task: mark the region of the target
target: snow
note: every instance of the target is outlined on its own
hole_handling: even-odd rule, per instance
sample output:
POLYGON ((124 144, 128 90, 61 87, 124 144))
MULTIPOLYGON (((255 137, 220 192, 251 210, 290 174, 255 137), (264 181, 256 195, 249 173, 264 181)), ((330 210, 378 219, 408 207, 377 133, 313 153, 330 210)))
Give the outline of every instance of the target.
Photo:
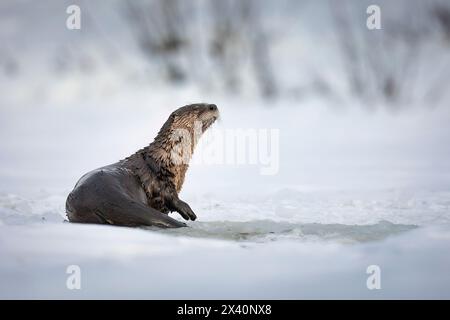
MULTIPOLYGON (((289 299, 298 298, 450 298, 450 108, 446 105, 430 108, 414 104, 395 110, 385 107, 369 108, 350 98, 346 101, 327 99, 313 94, 301 99, 288 95, 272 100, 265 100, 252 94, 244 82, 241 95, 233 95, 192 84, 169 86, 157 77, 147 78, 154 70, 139 58, 126 28, 112 5, 91 4, 99 20, 86 20, 87 33, 72 33, 57 27, 64 19, 65 3, 43 6, 37 11, 24 9, 31 2, 1 3, 0 35, 8 45, 4 55, 14 52, 20 67, 18 76, 0 75, 0 275, 0 298, 172 298, 184 299, 207 298, 289 299), (77 180, 88 171, 124 158, 150 142, 170 113, 179 106, 200 101, 216 103, 221 111, 221 119, 202 140, 196 151, 180 197, 192 206, 199 219, 182 229, 168 230, 71 224, 65 221, 65 199, 77 180), (279 130, 278 171, 272 175, 261 175, 262 163, 246 164, 204 163, 200 161, 210 146, 218 145, 220 133, 235 129, 279 130), (69 290, 66 286, 68 265, 78 265, 81 269, 81 290, 69 290), (370 264, 381 267, 381 290, 369 290, 366 284, 370 264), (55 58, 72 54, 66 72, 51 71, 55 58), (82 57, 91 57, 94 66, 90 72, 79 71, 82 57), (28 36, 18 36, 25 29, 28 36)), ((278 55, 287 90, 294 80, 310 81, 308 69, 321 70, 329 81, 340 88, 343 75, 337 72, 327 44, 331 36, 326 23, 314 25, 321 8, 287 1, 283 4, 295 13, 285 18, 280 7, 273 12, 292 25, 285 36, 275 33, 274 53, 278 55), (296 18, 302 11, 308 28, 296 18), (293 61, 299 64, 299 69, 293 68, 293 61)), ((267 19, 270 26, 278 21, 267 19)))
POLYGON ((345 245, 312 242, 300 243, 284 240, 262 243, 242 243, 230 241, 161 235, 144 230, 85 225, 53 224, 1 227, 0 246, 2 257, 1 271, 2 277, 0 294, 1 298, 118 298, 197 299, 231 298, 235 299, 324 298, 448 298, 450 277, 448 273, 450 232, 446 229, 437 227, 415 230, 387 240, 365 244, 345 245), (366 289, 366 267, 374 264, 381 266, 381 290, 370 290, 366 289), (81 267, 81 290, 67 290, 66 285, 66 267, 75 264, 81 267))
MULTIPOLYGON (((258 107, 258 100, 245 101, 246 107, 222 96, 205 99, 218 103, 223 119, 213 130, 236 128, 280 128, 280 172, 272 176, 261 176, 257 165, 195 164, 190 168, 181 197, 190 204, 199 217, 198 221, 188 223, 189 227, 175 230, 139 229, 72 224, 63 221, 65 197, 81 174, 90 169, 121 159, 150 141, 171 109, 162 102, 169 94, 137 96, 127 91, 125 97, 104 102, 107 106, 92 107, 88 103, 78 108, 2 109, 2 119, 8 118, 0 130, 3 137, 15 137, 1 140, 2 158, 0 205, 0 297, 5 298, 307 298, 449 298, 450 193, 448 189, 449 127, 439 125, 449 119, 445 109, 400 115, 383 112, 372 114, 349 108, 340 114, 314 104, 294 107, 288 102, 272 107, 258 107), (66 267, 74 264, 80 266, 82 274, 82 290, 66 289, 66 267), (366 268, 374 264, 380 266, 382 273, 382 290, 368 290, 366 268), (133 112, 121 105, 126 98, 135 99, 133 112), (146 108, 161 102, 162 108, 146 108)), ((174 103, 197 100, 195 91, 186 90, 174 103)))

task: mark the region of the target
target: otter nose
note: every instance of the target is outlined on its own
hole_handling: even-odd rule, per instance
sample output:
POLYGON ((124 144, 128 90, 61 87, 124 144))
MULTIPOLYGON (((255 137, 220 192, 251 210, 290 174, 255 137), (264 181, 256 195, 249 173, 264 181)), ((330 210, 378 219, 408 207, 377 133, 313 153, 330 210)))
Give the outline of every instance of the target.
POLYGON ((216 105, 214 104, 209 104, 209 110, 214 111, 218 109, 216 105))

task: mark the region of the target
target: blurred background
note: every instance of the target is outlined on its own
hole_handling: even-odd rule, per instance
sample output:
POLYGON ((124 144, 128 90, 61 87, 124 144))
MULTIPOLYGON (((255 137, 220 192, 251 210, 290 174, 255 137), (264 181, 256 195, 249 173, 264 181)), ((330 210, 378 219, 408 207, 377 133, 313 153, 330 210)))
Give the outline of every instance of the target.
MULTIPOLYGON (((41 297, 233 298, 311 298, 449 297, 450 169, 450 1, 446 0, 276 0, 1 0, 0 11, 0 297, 41 297), (189 203, 200 219, 179 230, 143 230, 62 223, 65 218, 65 198, 82 174, 124 158, 150 143, 171 112, 180 106, 197 102, 217 103, 222 120, 212 130, 279 129, 277 160, 280 169, 273 175, 261 175, 259 164, 191 164, 180 197, 189 203), (67 264, 80 264, 90 284, 78 293, 65 288, 67 264), (374 263, 382 267, 383 290, 367 290, 365 269, 374 263), (72 31, 66 27, 69 5, 77 5, 81 11, 81 29, 72 31), (368 5, 379 5, 381 12, 381 30, 367 29, 368 5), (189 277, 178 265, 189 266, 189 277)), ((213 135, 201 139, 201 143, 217 145, 213 135)))
POLYGON ((203 92, 221 93, 230 96, 257 96, 263 99, 291 99, 295 105, 317 96, 336 106, 348 99, 358 99, 362 108, 372 109, 380 104, 395 110, 419 104, 428 109, 447 102, 447 87, 450 64, 450 5, 446 0, 378 1, 320 1, 220 0, 50 1, 21 1, 1 1, 1 33, 2 45, 0 55, 2 87, 6 94, 2 94, 2 105, 9 104, 52 103, 63 104, 94 97, 112 96, 130 88, 156 91, 162 87, 172 87, 176 93, 182 87, 193 87, 203 92), (372 3, 381 7, 382 30, 369 30, 366 26, 366 9, 372 3), (81 8, 81 30, 66 29, 67 8, 72 3, 81 8))
POLYGON ((450 3, 443 0, 417 1, 360 1, 232 0, 38 1, 1 1, 0 38, 0 108, 1 118, 0 191, 19 192, 42 190, 68 191, 83 172, 123 158, 150 142, 171 111, 185 104, 203 101, 219 104, 223 121, 217 128, 280 129, 280 170, 276 176, 262 177, 255 166, 195 166, 189 174, 195 176, 186 190, 196 194, 205 184, 230 188, 239 177, 245 177, 252 188, 300 185, 319 188, 404 187, 448 188, 450 166, 449 116, 450 38, 450 3), (381 11, 381 29, 369 30, 366 25, 367 6, 377 4, 381 11), (65 11, 74 4, 80 7, 81 29, 69 30, 65 24, 71 14, 65 11), (210 181, 211 169, 221 178, 210 181))

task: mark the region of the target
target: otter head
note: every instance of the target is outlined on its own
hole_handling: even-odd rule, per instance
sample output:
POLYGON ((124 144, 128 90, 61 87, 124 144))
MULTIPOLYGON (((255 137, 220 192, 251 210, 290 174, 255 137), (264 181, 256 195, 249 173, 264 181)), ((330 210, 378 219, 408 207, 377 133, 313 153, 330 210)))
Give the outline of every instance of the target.
POLYGON ((174 111, 170 116, 159 132, 152 146, 153 152, 155 156, 161 163, 165 163, 166 167, 179 166, 187 166, 192 155, 195 147, 202 134, 212 125, 219 116, 218 107, 214 104, 198 103, 200 104, 193 104, 182 107, 174 111))
POLYGON ((212 125, 219 116, 219 112, 217 107, 215 104, 200 103, 196 104, 193 104, 182 107, 173 112, 170 117, 171 121, 171 129, 173 130, 182 129, 186 129, 195 132, 196 134, 203 133, 212 125))

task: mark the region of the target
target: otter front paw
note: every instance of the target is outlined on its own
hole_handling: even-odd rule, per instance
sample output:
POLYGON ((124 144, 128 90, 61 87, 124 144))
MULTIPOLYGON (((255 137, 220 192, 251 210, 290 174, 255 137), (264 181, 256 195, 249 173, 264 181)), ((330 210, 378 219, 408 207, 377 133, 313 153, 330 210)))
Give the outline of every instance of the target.
POLYGON ((185 220, 189 220, 189 219, 193 221, 197 218, 195 214, 188 204, 183 201, 179 200, 175 202, 175 211, 177 211, 185 220))

